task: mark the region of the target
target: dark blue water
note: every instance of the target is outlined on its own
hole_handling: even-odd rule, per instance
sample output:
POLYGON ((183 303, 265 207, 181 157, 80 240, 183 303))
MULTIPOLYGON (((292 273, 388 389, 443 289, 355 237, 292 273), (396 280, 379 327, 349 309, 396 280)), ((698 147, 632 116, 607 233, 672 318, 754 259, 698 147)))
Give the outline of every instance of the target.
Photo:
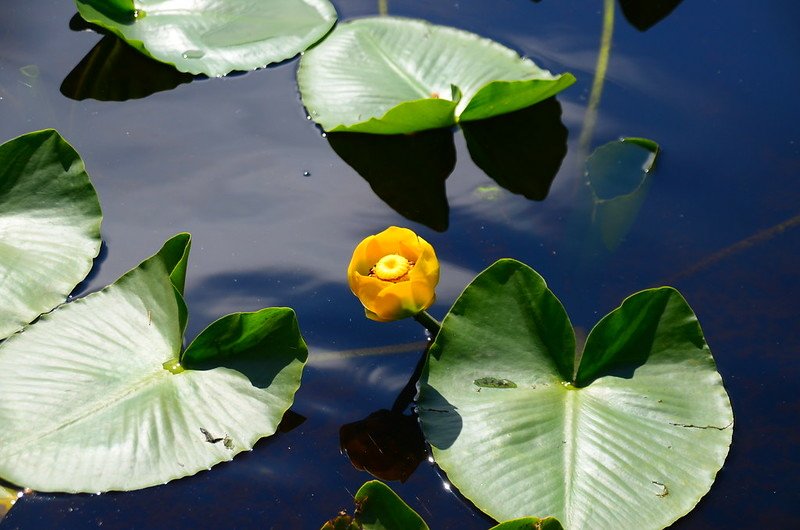
MULTIPOLYGON (((420 356, 424 332, 414 321, 380 324, 366 320, 343 275, 353 247, 363 237, 393 224, 410 226, 434 245, 442 262, 442 279, 433 313, 440 318, 471 278, 499 257, 516 257, 537 269, 564 303, 575 325, 586 330, 634 290, 670 283, 682 292, 699 317, 733 403, 736 420, 732 451, 711 492, 675 528, 791 528, 800 528, 797 479, 800 475, 800 399, 794 385, 800 377, 798 249, 800 245, 800 72, 800 9, 794 2, 686 1, 645 33, 633 28, 617 10, 609 69, 590 148, 626 135, 656 139, 664 150, 631 228, 608 245, 600 239, 583 196, 582 158, 578 144, 600 40, 602 1, 389 1, 390 14, 420 18, 481 33, 517 50, 553 71, 572 71, 579 82, 557 97, 568 134, 567 154, 545 200, 537 203, 497 187, 469 157, 462 131, 455 134, 456 165, 446 182, 448 229, 442 233, 403 218, 374 194, 366 180, 344 161, 304 114, 294 81, 296 61, 243 75, 211 80, 179 78, 149 65, 146 77, 170 89, 126 101, 73 100, 87 95, 65 81, 101 36, 69 29, 75 9, 70 2, 5 0, 0 18, 0 140, 45 127, 55 127, 80 151, 103 203, 106 254, 83 289, 91 292, 109 283, 157 249, 168 236, 185 229, 195 236, 186 290, 190 309, 189 338, 222 314, 274 305, 295 307, 310 350, 309 364, 292 410, 306 421, 257 445, 254 451, 199 475, 143 491, 92 496, 37 494, 23 498, 0 525, 4 529, 175 528, 318 528, 341 509, 352 509, 352 495, 371 475, 355 469, 339 449, 339 427, 392 407, 420 356)), ((435 469, 424 461, 405 483, 390 484, 435 529, 487 529, 491 523, 447 490, 435 469)), ((377 13, 376 1, 334 1, 342 19, 377 13)), ((114 89, 137 96, 138 73, 114 89)))

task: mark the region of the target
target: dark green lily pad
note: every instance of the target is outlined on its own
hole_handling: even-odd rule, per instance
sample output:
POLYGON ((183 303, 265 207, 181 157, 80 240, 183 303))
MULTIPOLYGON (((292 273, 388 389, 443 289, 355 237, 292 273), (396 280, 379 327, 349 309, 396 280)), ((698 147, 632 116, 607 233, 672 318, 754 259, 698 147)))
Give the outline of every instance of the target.
POLYGON ((421 381, 417 412, 436 461, 459 491, 494 519, 505 520, 532 514, 556 516, 568 528, 663 528, 691 510, 711 486, 728 453, 734 420, 729 400, 695 315, 678 292, 666 286, 633 294, 592 329, 578 362, 573 329, 562 306, 537 273, 518 261, 504 259, 485 270, 464 291, 446 317, 431 349, 421 381), (477 388, 472 382, 486 374, 514 381, 516 388, 477 388))
POLYGON ((576 81, 571 74, 554 75, 498 43, 464 31, 416 20, 393 17, 360 19, 340 24, 326 39, 303 56, 298 72, 298 81, 303 101, 311 117, 327 131, 345 131, 384 134, 397 134, 451 126, 460 121, 478 120, 525 108, 556 94, 576 81))
POLYGON ((67 296, 88 273, 101 246, 100 229, 102 215, 97 195, 78 153, 53 129, 26 134, 0 145, 0 276, 3 280, 0 284, 0 338, 6 337, 65 300, 67 296))
POLYGON ((179 71, 212 76, 221 76, 235 70, 251 70, 288 59, 303 51, 323 37, 335 23, 337 12, 327 0, 261 0, 257 2, 246 0, 133 0, 75 0, 81 16, 87 21, 111 31, 135 48, 157 60, 174 65, 179 71))
POLYGON ((307 353, 291 308, 267 308, 256 312, 229 315, 208 326, 181 355, 186 309, 182 295, 190 241, 187 233, 168 240, 161 251, 101 291, 61 306, 0 345, 0 478, 41 491, 95 492, 144 488, 197 473, 251 448, 258 439, 273 434, 298 388, 307 353))

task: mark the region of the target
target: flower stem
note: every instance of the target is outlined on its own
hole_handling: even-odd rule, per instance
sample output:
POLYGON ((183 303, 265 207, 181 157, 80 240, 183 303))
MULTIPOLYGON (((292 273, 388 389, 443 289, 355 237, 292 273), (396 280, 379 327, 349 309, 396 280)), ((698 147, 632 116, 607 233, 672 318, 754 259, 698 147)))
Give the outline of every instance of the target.
POLYGON ((414 319, 427 329, 431 334, 435 338, 439 331, 441 327, 441 323, 435 319, 429 314, 424 310, 414 316, 414 319))

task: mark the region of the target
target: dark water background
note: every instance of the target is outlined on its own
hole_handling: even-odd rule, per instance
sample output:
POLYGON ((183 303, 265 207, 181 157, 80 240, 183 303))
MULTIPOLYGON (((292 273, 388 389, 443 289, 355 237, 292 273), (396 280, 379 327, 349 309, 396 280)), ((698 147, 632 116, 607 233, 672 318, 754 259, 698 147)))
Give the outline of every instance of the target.
MULTIPOLYGON (((592 148, 622 136, 645 136, 664 148, 643 204, 629 232, 609 251, 588 223, 589 207, 580 199, 583 161, 577 145, 593 75, 602 21, 600 1, 390 1, 390 14, 421 18, 479 33, 513 48, 554 72, 573 71, 579 82, 557 97, 569 135, 568 153, 545 201, 534 202, 499 188, 470 159, 461 130, 455 133, 457 163, 446 182, 450 227, 443 233, 406 220, 381 201, 304 115, 295 84, 296 59, 268 69, 221 79, 179 79, 147 64, 148 73, 116 72, 130 77, 122 89, 134 94, 143 78, 178 87, 124 102, 68 99, 60 90, 65 80, 101 36, 69 29, 75 9, 71 1, 4 0, 0 23, 0 142, 39 128, 56 127, 82 156, 103 204, 105 252, 82 292, 100 289, 156 250, 167 237, 184 229, 195 236, 186 291, 190 310, 189 339, 221 314, 276 305, 295 307, 310 350, 309 363, 292 411, 307 418, 300 426, 259 443, 254 451, 199 475, 147 490, 94 496, 38 494, 23 498, 0 524, 1 529, 176 528, 316 529, 341 509, 352 509, 352 495, 371 475, 354 469, 339 449, 339 427, 390 407, 417 363, 425 334, 413 320, 382 325, 365 319, 343 276, 352 249, 361 238, 393 224, 410 226, 434 245, 442 262, 442 280, 432 314, 440 318, 472 277, 499 257, 515 257, 538 269, 565 305, 574 325, 586 330, 631 292, 665 283, 677 286, 697 313, 733 403, 736 421, 731 452, 710 493, 674 528, 800 528, 800 401, 796 387, 800 374, 798 249, 800 245, 800 29, 800 4, 788 0, 771 2, 687 0, 645 33, 633 28, 617 10, 612 53, 592 148)), ((491 523, 446 489, 435 468, 424 462, 405 483, 389 483, 435 530, 488 528, 491 523)), ((377 2, 334 0, 341 19, 376 14, 377 2)))

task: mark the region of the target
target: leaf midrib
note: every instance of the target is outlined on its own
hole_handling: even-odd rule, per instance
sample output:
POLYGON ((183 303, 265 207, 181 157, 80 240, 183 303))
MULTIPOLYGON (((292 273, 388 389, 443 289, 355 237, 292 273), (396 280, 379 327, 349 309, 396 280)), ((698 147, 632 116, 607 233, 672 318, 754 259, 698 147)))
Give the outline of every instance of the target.
POLYGON ((421 97, 421 99, 429 99, 431 91, 429 87, 425 85, 423 80, 414 77, 412 72, 407 71, 402 65, 394 60, 381 46, 378 40, 369 32, 357 33, 357 37, 361 37, 371 45, 378 56, 388 67, 411 86, 421 97))
POLYGON ((16 440, 11 444, 5 443, 1 451, 7 459, 29 449, 29 445, 52 436, 92 416, 101 411, 112 407, 123 401, 131 395, 150 385, 158 382, 166 377, 174 375, 158 365, 157 370, 147 374, 133 385, 126 386, 119 392, 107 399, 97 401, 90 409, 80 408, 77 413, 69 417, 44 433, 34 433, 28 437, 16 440))
POLYGON ((561 516, 562 523, 569 529, 569 524, 570 514, 566 512, 567 507, 571 506, 572 500, 573 479, 575 474, 576 458, 578 447, 577 439, 579 408, 579 389, 566 389, 564 400, 564 415, 563 437, 564 442, 563 447, 564 491, 563 497, 564 501, 563 507, 565 511, 561 516))

